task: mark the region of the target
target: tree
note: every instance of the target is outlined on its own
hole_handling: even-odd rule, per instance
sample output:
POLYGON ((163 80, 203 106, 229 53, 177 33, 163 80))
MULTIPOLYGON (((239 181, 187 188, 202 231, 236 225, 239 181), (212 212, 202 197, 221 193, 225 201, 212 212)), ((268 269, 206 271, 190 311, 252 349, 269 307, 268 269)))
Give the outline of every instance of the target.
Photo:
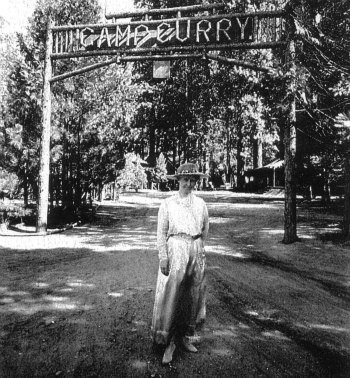
POLYGON ((154 182, 158 184, 158 189, 164 189, 164 184, 168 181, 167 176, 167 165, 165 156, 161 152, 159 156, 156 160, 156 164, 155 168, 150 168, 149 170, 151 174, 150 178, 152 182, 154 182))
MULTIPOLYGON (((350 72, 349 67, 350 30, 349 25, 349 16, 350 12, 348 1, 342 0, 336 3, 330 0, 310 2, 302 0, 291 1, 295 26, 299 38, 298 49, 298 60, 306 74, 306 89, 299 92, 299 103, 313 122, 312 130, 302 130, 305 134, 313 135, 313 140, 318 142, 321 149, 315 153, 322 154, 322 149, 330 152, 325 160, 327 164, 322 163, 325 174, 324 180, 327 181, 335 161, 341 157, 344 163, 343 172, 346 180, 349 176, 349 168, 348 161, 349 155, 347 143, 342 140, 343 135, 334 129, 334 120, 341 112, 346 113, 349 108, 349 84, 348 77, 350 72)), ((344 212, 343 233, 348 235, 348 226, 350 219, 350 189, 346 182, 345 207, 344 212)))
MULTIPOLYGON (((300 171, 305 173, 307 168, 321 169, 325 183, 332 181, 332 170, 344 155, 341 138, 335 130, 332 119, 343 110, 348 94, 335 95, 348 71, 343 69, 346 56, 340 44, 347 41, 333 28, 331 20, 341 17, 341 30, 346 34, 342 16, 330 1, 309 2, 293 0, 291 6, 294 26, 301 40, 296 43, 298 79, 289 75, 268 75, 206 59, 190 59, 173 61, 171 66, 172 78, 158 82, 150 77, 151 63, 123 63, 107 67, 53 84, 51 149, 50 192, 51 206, 61 203, 67 206, 78 206, 86 193, 95 188, 99 192, 105 183, 114 182, 126 154, 133 152, 149 162, 152 168, 157 166, 157 158, 161 152, 174 167, 187 160, 196 161, 204 171, 225 158, 229 174, 235 169, 239 188, 244 188, 244 169, 265 164, 284 155, 283 132, 287 130, 288 111, 287 102, 292 104, 296 96, 297 117, 292 122, 297 131, 292 135, 298 137, 295 160, 300 171), (326 143, 334 145, 333 149, 325 149, 326 143), (338 56, 331 52, 332 47, 336 49, 338 56), (289 81, 291 91, 286 90, 289 81)), ((49 1, 38 2, 28 37, 19 37, 21 55, 12 68, 0 136, 1 154, 7 158, 6 163, 20 178, 34 192, 38 167, 38 143, 40 135, 42 68, 40 63, 44 56, 44 34, 48 15, 54 18, 56 25, 96 22, 99 16, 97 1, 49 1)), ((266 67, 285 68, 286 62, 283 55, 271 50, 242 50, 221 52, 228 57, 251 62, 266 67)), ((231 6, 238 11, 276 9, 286 1, 253 1, 231 2, 231 6)), ((80 63, 74 60, 64 61, 54 61, 55 75, 76 69, 80 63)), ((142 2, 151 7, 164 7, 193 4, 194 1, 181 1, 159 0, 142 2)), ((84 64, 89 65, 105 58, 84 58, 84 64)), ((341 1, 341 11, 345 11, 345 4, 341 1)))
POLYGON ((2 131, 4 139, 4 150, 7 151, 7 158, 3 163, 6 168, 15 173, 19 177, 21 187, 23 188, 25 205, 28 205, 28 197, 30 189, 35 196, 37 193, 37 185, 36 181, 37 171, 38 153, 39 127, 41 115, 40 103, 41 91, 40 86, 42 82, 41 76, 36 64, 31 61, 32 56, 28 49, 27 42, 23 36, 18 33, 17 38, 20 53, 8 68, 10 69, 10 73, 7 79, 7 94, 3 106, 3 118, 4 126, 2 131))
POLYGON ((6 193, 11 197, 17 193, 18 191, 19 186, 19 182, 18 178, 14 173, 10 173, 2 169, 0 169, 0 193, 6 193))
POLYGON ((117 185, 123 188, 133 188, 137 191, 145 185, 147 184, 147 177, 144 169, 141 164, 141 159, 139 155, 132 153, 127 153, 125 156, 125 167, 121 171, 117 179, 117 185))
POLYGON ((337 127, 340 138, 339 148, 341 152, 341 156, 343 161, 344 173, 344 208, 342 230, 343 238, 349 238, 350 234, 350 80, 346 78, 342 75, 341 79, 333 89, 335 96, 343 98, 343 112, 338 114, 335 125, 337 127))
MULTIPOLYGON (((32 21, 31 35, 33 43, 33 51, 45 62, 44 67, 43 99, 42 108, 43 114, 41 136, 41 147, 39 179, 39 186, 37 228, 37 232, 46 232, 47 226, 48 199, 50 164, 50 148, 51 126, 51 86, 49 81, 52 74, 51 59, 49 55, 50 48, 53 42, 51 33, 49 29, 53 20, 58 23, 62 22, 66 24, 72 22, 72 23, 90 21, 99 14, 99 9, 97 3, 93 0, 88 2, 84 1, 67 2, 59 1, 51 1, 45 2, 39 1, 35 10, 32 21)), ((80 182, 76 193, 79 197, 80 182)), ((58 65, 58 70, 63 66, 58 65)))

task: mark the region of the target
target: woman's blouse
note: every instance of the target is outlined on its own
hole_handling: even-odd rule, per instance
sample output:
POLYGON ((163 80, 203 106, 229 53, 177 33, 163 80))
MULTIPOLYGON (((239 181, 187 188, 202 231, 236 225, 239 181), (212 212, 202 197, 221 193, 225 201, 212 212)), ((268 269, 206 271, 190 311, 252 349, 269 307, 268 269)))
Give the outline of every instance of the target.
POLYGON ((184 233, 193 236, 201 234, 204 241, 207 236, 209 228, 208 210, 205 202, 200 198, 191 193, 186 197, 182 199, 178 193, 163 201, 159 209, 158 216, 157 241, 157 247, 159 251, 159 259, 163 260, 167 258, 167 239, 169 235, 184 233))

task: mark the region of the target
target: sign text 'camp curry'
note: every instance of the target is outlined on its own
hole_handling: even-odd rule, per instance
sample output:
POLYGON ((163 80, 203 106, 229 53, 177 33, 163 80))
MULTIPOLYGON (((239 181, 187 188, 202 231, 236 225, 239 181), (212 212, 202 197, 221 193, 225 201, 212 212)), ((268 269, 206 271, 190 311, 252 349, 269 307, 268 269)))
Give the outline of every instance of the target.
POLYGON ((52 58, 59 58, 74 52, 86 52, 86 56, 93 51, 99 52, 104 51, 111 53, 111 51, 135 53, 141 50, 161 50, 165 48, 207 48, 214 49, 222 44, 235 44, 272 43, 279 42, 283 36, 284 22, 282 15, 276 12, 276 15, 264 15, 263 13, 250 15, 239 14, 202 17, 190 17, 145 21, 132 21, 113 24, 53 27, 53 39, 52 58))

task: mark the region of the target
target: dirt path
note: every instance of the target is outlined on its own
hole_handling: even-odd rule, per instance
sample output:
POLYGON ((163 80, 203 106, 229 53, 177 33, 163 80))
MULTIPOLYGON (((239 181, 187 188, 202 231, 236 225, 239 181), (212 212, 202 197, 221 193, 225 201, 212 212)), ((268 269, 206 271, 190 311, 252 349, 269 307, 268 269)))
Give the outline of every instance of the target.
POLYGON ((349 248, 321 242, 316 236, 322 226, 335 227, 338 220, 327 215, 318 218, 308 210, 299 211, 299 234, 301 242, 286 246, 279 242, 283 235, 283 202, 261 197, 239 198, 236 194, 221 192, 201 194, 208 204, 211 220, 210 239, 207 246, 208 278, 208 315, 199 347, 200 353, 194 355, 178 350, 171 366, 161 366, 161 352, 152 347, 150 328, 157 269, 157 252, 155 248, 156 215, 161 198, 170 194, 145 192, 138 194, 124 194, 119 203, 104 203, 99 209, 96 223, 49 236, 0 236, 0 377, 262 377, 345 377, 350 370, 349 263, 349 248))

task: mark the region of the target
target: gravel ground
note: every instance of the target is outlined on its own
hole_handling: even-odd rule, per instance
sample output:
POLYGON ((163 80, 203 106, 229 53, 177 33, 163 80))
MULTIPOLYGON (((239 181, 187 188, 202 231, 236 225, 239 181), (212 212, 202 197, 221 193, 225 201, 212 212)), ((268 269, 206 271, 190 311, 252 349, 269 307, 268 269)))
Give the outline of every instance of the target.
POLYGON ((124 193, 118 202, 103 202, 98 209, 96 221, 56 234, 40 236, 17 232, 0 236, 0 377, 281 377, 348 377, 350 370, 349 263, 350 245, 321 241, 320 234, 337 231, 339 217, 303 206, 298 212, 298 234, 302 240, 291 245, 283 245, 283 198, 276 196, 245 195, 228 192, 198 192, 208 204, 211 224, 207 250, 208 293, 207 320, 202 330, 198 355, 176 350, 173 363, 167 366, 161 364, 162 350, 153 347, 150 335, 150 327, 157 271, 157 253, 155 246, 157 211, 161 199, 171 194, 145 191, 138 193, 124 193))

